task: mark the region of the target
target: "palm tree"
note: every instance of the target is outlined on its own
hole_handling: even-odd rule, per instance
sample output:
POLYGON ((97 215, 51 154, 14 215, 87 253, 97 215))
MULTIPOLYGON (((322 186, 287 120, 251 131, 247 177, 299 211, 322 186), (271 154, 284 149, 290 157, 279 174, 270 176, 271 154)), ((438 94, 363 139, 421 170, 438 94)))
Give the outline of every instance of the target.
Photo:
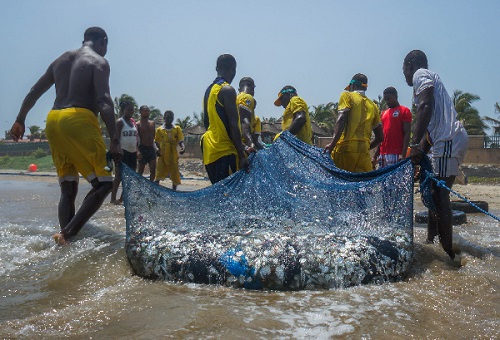
POLYGON ((150 114, 149 119, 153 120, 159 116, 162 116, 160 109, 159 109, 154 106, 149 106, 150 110, 150 114))
POLYGON ((338 116, 338 102, 330 102, 326 104, 321 104, 314 106, 312 110, 310 110, 310 118, 314 120, 319 126, 327 131, 327 132, 332 133, 338 116))
POLYGON ((30 129, 30 138, 29 136, 30 141, 32 141, 36 138, 39 138, 40 134, 41 127, 40 129, 40 127, 36 125, 33 125, 28 127, 29 131, 30 129))
POLYGON ((126 100, 132 102, 134 106, 134 119, 138 118, 138 114, 139 110, 138 109, 138 105, 135 99, 131 96, 127 94, 122 94, 119 98, 117 97, 114 98, 115 114, 116 118, 118 118, 121 116, 120 113, 120 104, 124 101, 126 100))
POLYGON ((194 122, 194 126, 204 126, 203 117, 203 113, 198 114, 195 112, 193 112, 193 116, 192 118, 194 122))
POLYGON ((181 127, 182 130, 186 130, 188 128, 192 126, 191 118, 192 117, 188 116, 183 119, 177 118, 176 123, 177 125, 181 127))
POLYGON ((463 92, 459 90, 455 90, 452 98, 455 108, 457 112, 457 117, 463 124, 466 130, 469 135, 484 135, 486 134, 484 130, 489 128, 484 122, 480 116, 478 111, 475 107, 471 106, 474 101, 480 100, 479 96, 467 92, 463 92))
POLYGON ((379 95, 378 94, 378 99, 373 99, 373 101, 377 106, 379 110, 379 114, 380 113, 388 108, 387 104, 383 98, 383 96, 379 95))
MULTIPOLYGON (((499 135, 500 133, 500 120, 499 120, 485 116, 484 119, 486 121, 492 124, 497 124, 493 126, 494 133, 495 135, 499 135)), ((494 107, 495 113, 500 115, 500 105, 497 101, 494 105, 494 107)))

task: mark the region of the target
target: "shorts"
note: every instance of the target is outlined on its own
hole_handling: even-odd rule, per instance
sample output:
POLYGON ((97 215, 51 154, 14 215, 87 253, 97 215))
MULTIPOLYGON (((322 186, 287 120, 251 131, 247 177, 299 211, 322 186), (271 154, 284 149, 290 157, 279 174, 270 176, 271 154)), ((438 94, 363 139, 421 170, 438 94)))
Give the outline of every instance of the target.
POLYGON ((141 157, 139 161, 139 163, 144 165, 148 164, 153 161, 156 160, 156 150, 154 146, 151 146, 139 145, 139 152, 141 153, 141 157))
POLYGON ((368 172, 373 170, 373 166, 371 160, 369 152, 356 153, 354 152, 338 152, 334 150, 332 153, 332 158, 335 165, 336 166, 341 169, 352 172, 368 172))
POLYGON ((393 165, 399 162, 401 158, 401 155, 399 154, 380 154, 377 159, 378 163, 378 167, 381 168, 388 166, 393 165))
POLYGON ((123 155, 122 159, 122 163, 125 164, 129 167, 135 171, 136 171, 137 167, 137 153, 135 152, 130 152, 123 149, 122 148, 123 155))
POLYGON ((101 132, 96 115, 90 110, 83 108, 67 108, 59 110, 52 110, 48 113, 46 123, 46 133, 49 143, 53 159, 60 182, 67 181, 78 181, 80 173, 89 182, 96 178, 101 182, 113 181, 112 173, 106 170, 107 166, 106 155, 106 146, 102 137, 101 132))
POLYGON ((432 164, 434 173, 437 177, 444 178, 454 176, 460 176, 461 174, 460 166, 464 160, 467 148, 468 139, 463 140, 454 141, 446 141, 442 143, 442 147, 438 149, 437 148, 433 149, 432 156, 432 164))
POLYGON ((220 181, 228 177, 233 173, 236 172, 237 167, 236 160, 237 159, 236 155, 232 154, 233 155, 228 155, 220 158, 214 162, 206 165, 205 166, 207 173, 212 184, 220 181))

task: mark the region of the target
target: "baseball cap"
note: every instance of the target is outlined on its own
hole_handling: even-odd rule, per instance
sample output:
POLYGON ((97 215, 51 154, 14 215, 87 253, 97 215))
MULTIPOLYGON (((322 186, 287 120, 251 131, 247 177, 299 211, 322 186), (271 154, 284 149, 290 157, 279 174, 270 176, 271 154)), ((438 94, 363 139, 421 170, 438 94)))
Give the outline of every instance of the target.
POLYGON ((288 93, 297 95, 297 93, 296 89, 292 86, 288 85, 284 87, 283 87, 278 94, 278 98, 274 101, 274 105, 277 106, 281 106, 281 98, 283 95, 288 93))
POLYGON ((367 88, 368 84, 367 78, 364 74, 358 73, 352 77, 352 79, 348 85, 346 86, 344 90, 349 91, 350 87, 350 85, 354 85, 353 84, 367 88))

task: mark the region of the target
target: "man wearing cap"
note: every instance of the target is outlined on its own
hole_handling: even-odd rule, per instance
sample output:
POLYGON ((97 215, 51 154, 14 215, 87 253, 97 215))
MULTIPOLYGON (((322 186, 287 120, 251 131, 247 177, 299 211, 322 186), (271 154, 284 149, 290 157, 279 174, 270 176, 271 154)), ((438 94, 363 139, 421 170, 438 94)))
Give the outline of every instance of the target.
POLYGON ((410 109, 399 104, 397 90, 393 87, 387 87, 383 93, 383 97, 389 109, 384 110, 381 115, 381 119, 384 136, 383 142, 378 146, 374 155, 373 164, 378 163, 378 167, 380 168, 395 164, 402 159, 406 158, 407 150, 410 138, 412 115, 410 109))
MULTIPOLYGON (((287 130, 305 143, 312 145, 312 129, 308 110, 308 106, 302 98, 298 96, 295 88, 289 85, 283 87, 279 93, 277 98, 274 103, 275 106, 282 106, 285 110, 282 117, 282 132, 287 130)), ((279 137, 279 133, 275 138, 275 140, 279 137)))
MULTIPOLYGON (((457 114, 453 102, 445 88, 438 74, 427 69, 428 63, 425 53, 419 50, 413 50, 406 55, 403 64, 403 71, 407 84, 413 87, 414 101, 416 108, 416 121, 410 146, 410 157, 414 163, 418 163, 423 155, 432 149, 431 156, 434 173, 437 179, 445 182, 447 187, 451 189, 456 176, 460 174, 459 165, 463 162, 467 148, 468 140, 467 132, 457 118, 457 114)), ((442 246, 453 261, 455 257, 452 245, 452 213, 448 189, 439 186, 431 180, 433 201, 436 209, 429 212, 427 241, 431 244, 438 235, 442 246)))
POLYGON ((239 112, 243 141, 249 151, 262 148, 260 144, 254 140, 253 136, 254 132, 255 120, 256 119, 255 114, 256 101, 253 96, 254 96, 255 83, 251 77, 243 77, 239 83, 239 93, 236 100, 239 112))
POLYGON ((367 77, 363 74, 357 73, 352 79, 340 97, 338 108, 338 118, 335 127, 331 143, 324 148, 324 152, 329 152, 336 166, 342 169, 352 172, 367 172, 373 170, 369 150, 374 148, 380 144, 383 140, 383 134, 378 107, 369 99, 364 95, 367 88, 367 77), (372 131, 374 132, 375 138, 371 140, 372 131))
POLYGON ((211 183, 213 184, 227 177, 239 168, 248 171, 249 165, 245 152, 245 147, 242 142, 240 122, 238 111, 236 104, 236 91, 230 85, 236 74, 236 60, 231 54, 224 54, 218 57, 216 65, 217 77, 210 86, 206 90, 203 103, 204 107, 203 118, 206 131, 202 138, 203 161, 211 183))

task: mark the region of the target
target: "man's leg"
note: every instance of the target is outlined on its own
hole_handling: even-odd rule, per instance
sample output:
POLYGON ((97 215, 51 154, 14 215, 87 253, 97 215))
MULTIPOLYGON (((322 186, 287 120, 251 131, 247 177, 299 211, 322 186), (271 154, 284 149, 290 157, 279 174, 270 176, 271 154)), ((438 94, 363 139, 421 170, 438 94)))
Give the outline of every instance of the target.
POLYGON ((107 182, 99 182, 97 178, 91 181, 92 188, 86 196, 82 203, 82 205, 71 220, 61 232, 57 239, 55 234, 54 237, 58 242, 62 244, 66 243, 69 238, 76 235, 87 221, 96 213, 112 189, 113 185, 111 181, 107 182))
POLYGON ((118 202, 116 198, 118 189, 121 182, 121 164, 120 164, 116 166, 115 171, 115 176, 113 182, 112 188, 111 197, 110 203, 114 204, 118 204, 118 202))
POLYGON ((150 181, 154 181, 156 172, 156 166, 157 162, 156 159, 154 159, 149 163, 150 175, 150 181))
MULTIPOLYGON (((438 231, 440 242, 443 248, 448 255, 449 255, 452 260, 455 256, 452 245, 453 228, 452 213, 451 205, 450 200, 450 194, 448 190, 444 188, 438 187, 437 188, 436 196, 439 202, 438 206, 438 210, 436 212, 438 215, 438 231)), ((440 180, 445 180, 447 188, 451 188, 455 180, 455 176, 452 176, 444 178, 437 178, 440 180)))
POLYGON ((144 172, 145 168, 145 164, 144 164, 140 161, 139 160, 138 168, 137 173, 138 171, 138 174, 142 176, 144 172))
POLYGON ((74 216, 75 214, 75 202, 78 191, 78 181, 64 181, 60 183, 61 193, 58 209, 58 216, 61 230, 65 228, 74 216))

